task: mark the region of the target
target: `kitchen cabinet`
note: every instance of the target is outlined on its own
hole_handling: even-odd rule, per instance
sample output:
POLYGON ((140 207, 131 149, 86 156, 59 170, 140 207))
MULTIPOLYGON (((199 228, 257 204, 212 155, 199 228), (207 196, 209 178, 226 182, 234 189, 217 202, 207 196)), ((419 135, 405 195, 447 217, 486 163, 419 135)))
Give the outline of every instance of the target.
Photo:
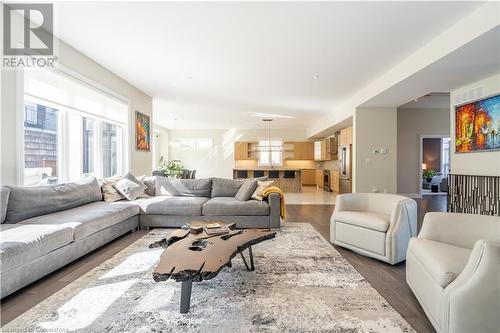
POLYGON ((301 170, 301 179, 302 185, 316 185, 316 170, 310 169, 306 169, 308 170, 301 170))
POLYGON ((331 170, 330 173, 330 188, 332 192, 338 193, 339 191, 339 172, 337 171, 331 170))
POLYGON ((234 160, 257 160, 258 156, 258 152, 254 150, 256 143, 254 142, 234 142, 234 160))
POLYGON ((340 131, 339 141, 339 145, 348 145, 353 143, 353 137, 352 139, 353 133, 353 129, 351 126, 340 131))
POLYGON ((247 160, 249 159, 249 155, 248 153, 249 147, 248 142, 235 142, 234 145, 234 159, 237 160, 247 160))
POLYGON ((293 143, 294 149, 293 147, 294 152, 293 157, 294 160, 314 160, 314 142, 310 141, 312 142, 295 142, 293 143))
POLYGON ((326 154, 326 160, 337 160, 338 158, 338 145, 337 141, 335 137, 325 138, 326 154))
POLYGON ((314 157, 316 161, 325 161, 334 160, 338 159, 337 148, 337 141, 335 137, 330 137, 314 143, 314 157))
POLYGON ((324 170, 320 169, 322 170, 315 170, 315 179, 316 185, 322 188, 324 185, 324 170))

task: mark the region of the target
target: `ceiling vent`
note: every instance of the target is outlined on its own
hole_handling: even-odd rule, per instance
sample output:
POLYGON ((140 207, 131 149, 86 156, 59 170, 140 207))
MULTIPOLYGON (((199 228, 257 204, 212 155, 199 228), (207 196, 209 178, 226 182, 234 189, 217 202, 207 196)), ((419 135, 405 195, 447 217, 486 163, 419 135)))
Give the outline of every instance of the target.
POLYGON ((484 97, 485 86, 481 85, 465 91, 456 94, 455 97, 455 105, 459 105, 462 104, 479 99, 483 97, 484 97))

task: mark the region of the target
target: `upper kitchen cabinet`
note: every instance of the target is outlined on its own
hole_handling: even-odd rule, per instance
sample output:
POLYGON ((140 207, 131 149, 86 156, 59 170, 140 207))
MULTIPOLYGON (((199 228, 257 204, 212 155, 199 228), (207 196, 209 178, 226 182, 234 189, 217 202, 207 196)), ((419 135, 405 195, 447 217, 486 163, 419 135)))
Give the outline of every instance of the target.
POLYGON ((314 159, 317 161, 325 161, 334 160, 338 159, 337 150, 337 141, 336 137, 330 137, 314 143, 314 159))
POLYGON ((351 126, 340 131, 339 141, 339 145, 348 145, 353 143, 353 138, 352 140, 353 134, 353 129, 351 126))
POLYGON ((256 160, 256 156, 255 151, 252 150, 252 145, 255 143, 251 142, 234 142, 234 159, 237 160, 256 160))
POLYGON ((293 145, 294 146, 293 153, 293 159, 296 160, 314 160, 314 142, 294 142, 293 145))

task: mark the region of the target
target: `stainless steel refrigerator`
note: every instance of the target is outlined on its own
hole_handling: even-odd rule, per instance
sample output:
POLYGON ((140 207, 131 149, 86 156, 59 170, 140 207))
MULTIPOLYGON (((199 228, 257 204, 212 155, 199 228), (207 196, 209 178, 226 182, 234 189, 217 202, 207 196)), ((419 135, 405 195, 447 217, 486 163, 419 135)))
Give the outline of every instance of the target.
POLYGON ((338 153, 340 166, 339 179, 339 194, 346 193, 352 193, 352 174, 351 176, 352 166, 351 160, 352 154, 352 145, 340 145, 338 149, 339 151, 338 153))

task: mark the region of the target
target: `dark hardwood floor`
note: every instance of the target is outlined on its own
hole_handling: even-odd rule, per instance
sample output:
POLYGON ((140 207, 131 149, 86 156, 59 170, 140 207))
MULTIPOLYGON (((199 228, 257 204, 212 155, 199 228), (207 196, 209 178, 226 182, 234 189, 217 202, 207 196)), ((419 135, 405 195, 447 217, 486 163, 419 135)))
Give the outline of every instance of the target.
MULTIPOLYGON (((405 262, 393 266, 371 258, 365 257, 349 250, 336 246, 334 246, 355 268, 418 332, 435 332, 435 331, 406 282, 405 269, 405 262)), ((330 239, 330 220, 334 207, 333 205, 287 205, 288 222, 308 222, 324 237, 328 240, 330 239)), ((446 196, 433 196, 429 195, 421 199, 416 199, 418 207, 417 229, 420 231, 425 213, 433 211, 446 211, 446 196)))
MULTIPOLYGON (((49 275, 3 299, 0 304, 0 322, 2 326, 12 320, 105 261, 147 233, 145 230, 134 233, 129 233, 49 275)), ((392 266, 370 258, 364 257, 353 252, 334 246, 395 309, 419 332, 434 332, 433 328, 405 281, 405 268, 404 263, 392 266)), ((308 222, 329 241, 329 222, 334 206, 330 205, 287 205, 287 222, 308 222)), ((423 216, 430 211, 446 211, 446 196, 429 196, 422 199, 417 199, 418 205, 418 231, 421 227, 423 216)))

